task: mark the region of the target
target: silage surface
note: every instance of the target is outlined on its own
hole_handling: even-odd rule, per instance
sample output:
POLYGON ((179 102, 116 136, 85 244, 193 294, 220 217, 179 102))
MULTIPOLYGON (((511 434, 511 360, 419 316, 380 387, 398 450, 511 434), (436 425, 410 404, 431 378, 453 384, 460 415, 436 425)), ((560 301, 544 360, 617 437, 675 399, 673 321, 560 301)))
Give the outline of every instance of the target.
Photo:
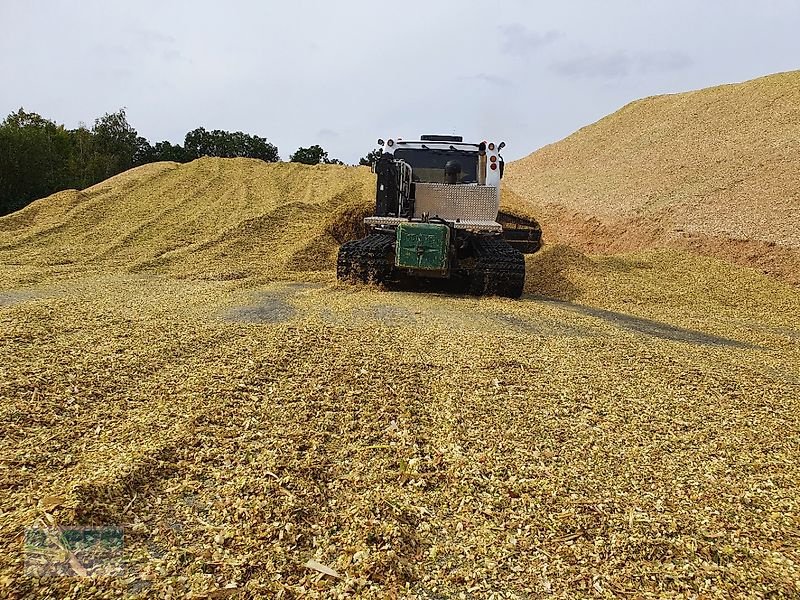
POLYGON ((790 597, 798 595, 800 532, 798 501, 800 306, 797 289, 744 268, 665 249, 596 259, 556 244, 529 258, 526 294, 519 302, 338 285, 332 271, 337 239, 347 236, 375 185, 367 169, 265 165, 256 161, 201 160, 188 165, 156 164, 83 192, 64 192, 0 222, 2 273, 0 340, 2 592, 10 596, 49 597, 139 594, 151 597, 503 597, 790 597), (115 577, 35 579, 25 574, 21 532, 33 523, 124 526, 127 574, 115 577), (338 572, 340 579, 305 566, 312 559, 338 572))

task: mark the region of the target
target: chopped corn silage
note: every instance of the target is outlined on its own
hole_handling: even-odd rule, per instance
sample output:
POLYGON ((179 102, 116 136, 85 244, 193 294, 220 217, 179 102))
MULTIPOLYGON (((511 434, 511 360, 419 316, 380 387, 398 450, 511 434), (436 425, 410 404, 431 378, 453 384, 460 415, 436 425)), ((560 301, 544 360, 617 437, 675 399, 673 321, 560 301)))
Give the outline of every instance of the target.
POLYGON ((219 159, 205 158, 181 166, 176 163, 156 163, 134 169, 83 191, 66 191, 38 201, 19 212, 0 220, 0 261, 65 274, 88 269, 133 271, 208 278, 280 277, 293 270, 328 270, 337 248, 333 225, 341 226, 339 214, 348 215, 353 206, 361 206, 374 196, 374 179, 368 169, 326 165, 311 167, 294 163, 269 164, 255 159, 219 159))
POLYGON ((570 244, 590 252, 620 252, 656 246, 690 249, 754 267, 800 284, 800 154, 797 150, 800 133, 800 71, 792 71, 743 83, 639 100, 562 140, 509 165, 504 183, 511 196, 516 194, 542 222, 546 239, 570 244))
MULTIPOLYGON (((161 164, 130 172, 85 192, 62 192, 0 222, 0 596, 61 598, 139 595, 162 598, 278 597, 681 597, 792 597, 800 594, 800 296, 797 289, 748 269, 668 249, 596 258, 553 244, 527 259, 526 295, 518 302, 337 285, 332 272, 336 243, 354 233, 375 185, 367 170, 204 159, 187 165, 161 164), (33 577, 23 543, 25 527, 53 523, 68 526, 106 525, 124 528, 126 573, 107 575, 102 564, 88 567, 90 577, 33 577)), ((79 574, 83 554, 77 553, 78 566, 61 555, 67 573, 79 574)))

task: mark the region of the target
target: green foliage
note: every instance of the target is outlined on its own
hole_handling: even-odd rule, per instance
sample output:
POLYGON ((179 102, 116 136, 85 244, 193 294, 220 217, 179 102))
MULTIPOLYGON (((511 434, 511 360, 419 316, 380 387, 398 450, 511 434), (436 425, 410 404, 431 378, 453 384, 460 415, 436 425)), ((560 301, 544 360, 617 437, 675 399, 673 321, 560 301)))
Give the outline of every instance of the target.
POLYGON ((362 157, 359 161, 359 165, 364 166, 370 166, 374 164, 381 157, 382 153, 382 148, 376 148, 368 153, 365 157, 362 157))
POLYGON ((140 140, 147 141, 140 138, 135 130, 127 121, 124 107, 115 113, 107 114, 96 120, 93 129, 93 154, 90 160, 92 176, 98 180, 102 180, 132 167, 140 145, 140 140))
POLYGON ((71 172, 68 159, 71 147, 70 135, 63 127, 43 118, 35 113, 27 113, 22 109, 10 115, 0 125, 0 215, 22 207, 35 198, 50 194, 64 182, 69 183, 73 180, 75 174, 71 172))
POLYGON ((73 131, 21 108, 0 123, 0 216, 17 210, 34 200, 64 189, 83 189, 132 167, 156 161, 187 162, 203 156, 256 158, 269 162, 280 161, 277 148, 262 137, 241 133, 199 128, 186 134, 184 146, 164 141, 152 145, 129 124, 124 108, 97 119, 91 130, 82 125, 73 131))
POLYGON ((152 162, 163 161, 170 161, 182 163, 190 161, 185 150, 180 144, 173 145, 167 141, 162 141, 155 144, 153 148, 152 158, 152 162))
POLYGON ((327 153, 320 145, 313 145, 313 146, 306 148, 301 147, 289 157, 290 162, 295 162, 309 165, 313 165, 323 163, 326 158, 327 160, 327 153))
POLYGON ((71 131, 35 113, 28 113, 21 108, 10 115, 0 125, 0 216, 23 207, 33 200, 63 189, 84 188, 134 166, 137 159, 143 159, 140 152, 144 145, 149 146, 128 123, 123 109, 97 119, 91 131, 83 127, 71 131))
POLYGON ((267 142, 265 138, 250 135, 239 132, 230 132, 219 130, 208 131, 201 127, 186 134, 184 145, 186 156, 193 159, 205 156, 228 158, 243 157, 256 158, 269 162, 277 162, 279 158, 277 148, 273 145, 267 142))
POLYGON ((90 164, 93 151, 94 153, 93 136, 92 131, 81 125, 79 128, 69 131, 70 139, 70 149, 67 161, 70 178, 69 183, 62 183, 61 189, 71 188, 79 189, 83 189, 97 182, 96 178, 90 173, 90 164))
POLYGON ((290 162, 295 162, 309 165, 322 164, 334 164, 343 165, 344 163, 338 159, 328 157, 328 153, 319 145, 313 145, 307 148, 300 147, 294 154, 290 155, 290 162))

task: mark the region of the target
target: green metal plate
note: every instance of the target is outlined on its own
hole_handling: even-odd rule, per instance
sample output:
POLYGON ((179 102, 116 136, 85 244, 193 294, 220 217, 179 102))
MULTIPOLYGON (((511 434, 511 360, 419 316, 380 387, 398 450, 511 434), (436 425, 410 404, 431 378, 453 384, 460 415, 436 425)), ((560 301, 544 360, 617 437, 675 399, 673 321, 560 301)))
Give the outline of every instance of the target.
POLYGON ((395 258, 395 266, 417 269, 442 271, 448 269, 448 254, 450 230, 446 225, 426 223, 402 223, 398 225, 396 234, 397 238, 395 258))

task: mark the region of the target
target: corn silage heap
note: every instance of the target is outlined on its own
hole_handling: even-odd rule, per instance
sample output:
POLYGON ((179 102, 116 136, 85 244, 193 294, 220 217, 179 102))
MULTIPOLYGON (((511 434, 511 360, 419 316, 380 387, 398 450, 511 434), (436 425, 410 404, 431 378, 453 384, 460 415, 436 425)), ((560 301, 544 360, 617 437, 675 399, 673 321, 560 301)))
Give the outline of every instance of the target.
POLYGON ((83 191, 69 190, 47 197, 0 221, 0 261, 58 272, 76 272, 88 270, 118 270, 216 279, 265 278, 283 277, 289 272, 327 270, 332 267, 338 243, 336 236, 346 236, 354 219, 357 224, 373 194, 374 180, 368 169, 328 165, 308 166, 291 163, 268 164, 254 159, 203 158, 187 164, 155 163, 130 170, 83 191))
POLYGON ((663 246, 691 250, 750 266, 795 283, 800 283, 800 157, 800 71, 792 71, 737 84, 639 100, 564 139, 508 166, 505 186, 535 214, 544 228, 545 240, 571 244, 584 251, 608 253, 663 246))

